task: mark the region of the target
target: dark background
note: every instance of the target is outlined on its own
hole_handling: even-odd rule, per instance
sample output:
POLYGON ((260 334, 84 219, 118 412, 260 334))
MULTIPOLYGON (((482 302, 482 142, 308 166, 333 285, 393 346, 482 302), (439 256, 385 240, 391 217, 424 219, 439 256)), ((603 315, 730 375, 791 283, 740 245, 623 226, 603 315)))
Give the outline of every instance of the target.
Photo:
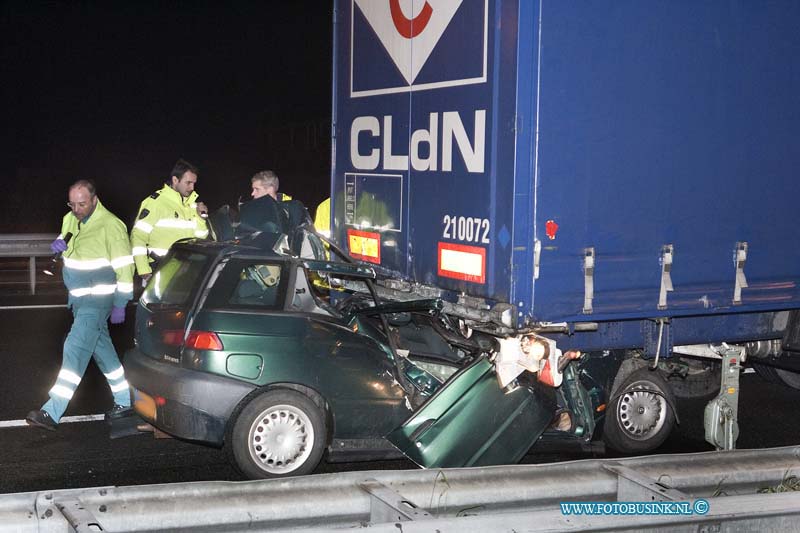
POLYGON ((197 191, 211 209, 249 197, 249 178, 258 170, 273 169, 281 179, 281 190, 304 202, 311 210, 329 194, 330 147, 332 4, 324 1, 301 0, 250 2, 41 2, 0 0, 0 232, 58 232, 66 207, 68 186, 78 178, 95 179, 102 202, 130 226, 141 200, 161 186, 179 156, 200 167, 197 191))

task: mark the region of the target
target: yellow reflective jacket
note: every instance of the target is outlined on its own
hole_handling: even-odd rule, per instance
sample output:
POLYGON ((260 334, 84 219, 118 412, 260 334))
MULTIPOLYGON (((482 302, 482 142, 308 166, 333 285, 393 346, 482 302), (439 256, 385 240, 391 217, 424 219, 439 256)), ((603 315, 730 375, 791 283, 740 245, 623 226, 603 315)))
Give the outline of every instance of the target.
POLYGON ((141 276, 152 272, 148 255, 150 253, 158 257, 164 256, 175 241, 186 238, 204 238, 208 236, 208 228, 205 220, 200 217, 196 210, 197 193, 193 192, 185 199, 176 191, 166 184, 162 188, 144 200, 140 206, 136 222, 131 232, 130 241, 137 271, 141 276))
POLYGON ((323 202, 319 204, 316 210, 314 222, 314 226, 317 231, 327 237, 331 236, 330 227, 330 198, 326 198, 323 202))
POLYGON ((88 305, 102 308, 123 307, 133 296, 133 260, 125 224, 103 206, 99 199, 94 211, 85 222, 81 222, 70 212, 63 217, 60 239, 64 239, 66 235, 71 234, 67 249, 62 255, 64 266, 62 273, 65 285, 69 292, 69 305, 88 305))

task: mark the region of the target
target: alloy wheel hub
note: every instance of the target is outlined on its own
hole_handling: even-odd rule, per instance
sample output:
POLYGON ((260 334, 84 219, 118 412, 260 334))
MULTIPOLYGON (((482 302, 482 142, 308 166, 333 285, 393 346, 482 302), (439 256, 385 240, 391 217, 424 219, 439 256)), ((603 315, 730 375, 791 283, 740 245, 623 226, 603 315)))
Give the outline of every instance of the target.
POLYGON ((282 405, 272 407, 264 412, 254 421, 250 431, 250 452, 257 465, 269 473, 288 473, 300 467, 311 453, 314 436, 312 424, 305 413, 293 406, 282 405))
POLYGON ((652 385, 646 382, 637 382, 628 386, 630 390, 621 396, 617 408, 617 415, 619 423, 629 437, 635 440, 646 440, 659 431, 664 424, 666 416, 666 409, 665 400, 659 395, 651 391, 652 385))

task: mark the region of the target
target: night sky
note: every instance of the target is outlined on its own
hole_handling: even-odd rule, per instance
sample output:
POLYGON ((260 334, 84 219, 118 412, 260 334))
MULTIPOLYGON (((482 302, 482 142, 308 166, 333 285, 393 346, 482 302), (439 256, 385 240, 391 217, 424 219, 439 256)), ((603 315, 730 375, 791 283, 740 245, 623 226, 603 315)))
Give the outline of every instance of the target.
POLYGON ((0 197, 0 233, 57 232, 66 211, 67 187, 78 178, 95 179, 102 202, 130 226, 141 200, 161 186, 179 156, 200 167, 197 191, 211 209, 249 197, 249 178, 258 170, 273 169, 281 179, 281 189, 304 202, 312 210, 329 192, 330 165, 331 59, 332 7, 328 1, 298 0, 251 2, 44 2, 0 0, 0 197))

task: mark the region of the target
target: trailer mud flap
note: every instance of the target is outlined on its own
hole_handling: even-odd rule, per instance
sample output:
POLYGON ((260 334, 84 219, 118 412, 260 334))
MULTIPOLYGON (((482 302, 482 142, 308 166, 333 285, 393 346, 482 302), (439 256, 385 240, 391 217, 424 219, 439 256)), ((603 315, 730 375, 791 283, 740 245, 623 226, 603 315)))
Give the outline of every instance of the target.
POLYGON ((385 437, 410 459, 424 468, 481 466, 517 463, 551 422, 556 410, 555 390, 537 381, 534 376, 526 373, 515 383, 504 389, 499 386, 493 364, 485 357, 481 357, 450 380, 404 424, 385 437))

